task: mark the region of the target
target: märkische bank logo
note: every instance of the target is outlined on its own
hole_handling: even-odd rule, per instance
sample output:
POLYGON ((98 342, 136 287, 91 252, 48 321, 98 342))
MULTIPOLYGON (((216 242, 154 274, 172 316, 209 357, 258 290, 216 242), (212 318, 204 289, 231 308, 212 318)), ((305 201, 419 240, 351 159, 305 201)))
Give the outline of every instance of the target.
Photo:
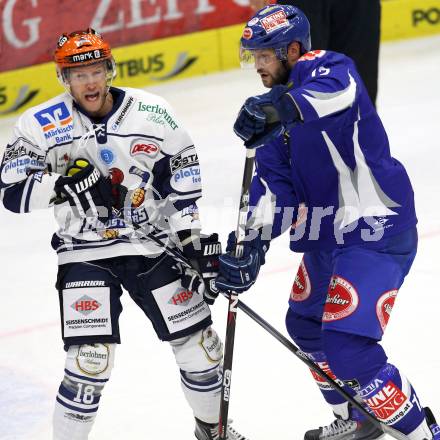
POLYGON ((92 298, 86 295, 84 295, 73 303, 71 306, 71 308, 85 316, 89 315, 90 314, 99 308, 101 305, 99 302, 92 298))
POLYGON ((60 125, 63 126, 67 124, 73 120, 64 102, 61 102, 35 113, 35 117, 45 132, 49 130, 53 129, 60 125))
POLYGON ((65 103, 61 102, 40 111, 34 114, 35 117, 42 128, 46 139, 50 139, 51 137, 64 135, 64 138, 59 140, 67 141, 72 139, 72 138, 69 132, 73 130, 72 117, 65 103))

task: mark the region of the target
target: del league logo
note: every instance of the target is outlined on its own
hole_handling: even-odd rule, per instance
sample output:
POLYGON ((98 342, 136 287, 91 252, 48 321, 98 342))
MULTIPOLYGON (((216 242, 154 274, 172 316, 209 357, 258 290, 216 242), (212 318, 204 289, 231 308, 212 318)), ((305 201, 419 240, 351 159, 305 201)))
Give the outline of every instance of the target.
POLYGON ((301 263, 296 276, 294 282, 292 286, 291 293, 290 297, 292 301, 298 302, 306 300, 310 296, 311 290, 311 285, 309 276, 303 259, 301 263))
POLYGON ((145 155, 152 158, 156 157, 160 150, 159 145, 149 140, 142 139, 138 139, 133 142, 130 149, 130 155, 135 156, 141 154, 145 155))
POLYGON ((383 332, 384 331, 388 323, 392 309, 393 309, 394 304, 398 291, 397 289, 388 291, 381 295, 376 305, 376 313, 380 324, 383 332))
POLYGON ((323 320, 325 322, 333 321, 342 319, 352 314, 357 309, 359 302, 358 294, 353 285, 343 278, 335 275, 331 280, 324 309, 323 320))

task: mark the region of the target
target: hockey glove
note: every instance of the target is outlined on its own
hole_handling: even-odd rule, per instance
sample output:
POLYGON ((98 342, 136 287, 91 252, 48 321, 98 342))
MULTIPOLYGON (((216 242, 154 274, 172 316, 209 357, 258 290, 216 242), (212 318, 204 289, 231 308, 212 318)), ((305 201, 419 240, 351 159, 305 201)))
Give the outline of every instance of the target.
POLYGON ((245 102, 241 109, 234 125, 234 131, 240 138, 244 140, 246 148, 256 148, 263 145, 267 142, 283 133, 285 129, 290 129, 300 118, 298 110, 291 96, 288 94, 289 88, 284 85, 276 85, 268 93, 248 98, 245 102))
POLYGON ((220 291, 215 287, 215 280, 218 274, 218 269, 219 265, 218 258, 222 253, 221 244, 218 240, 218 234, 215 233, 208 236, 201 236, 199 241, 189 243, 183 247, 183 253, 189 260, 194 270, 186 268, 182 275, 182 286, 192 291, 196 291, 204 297, 205 302, 212 306, 220 291))
POLYGON ((82 218, 96 218, 103 223, 106 223, 111 216, 112 212, 112 196, 110 179, 102 176, 98 169, 91 164, 85 159, 78 158, 71 167, 68 168, 66 175, 59 177, 55 184, 55 191, 62 202, 67 199, 72 207, 76 208, 78 215, 82 218))
POLYGON ((301 120, 300 114, 295 102, 291 95, 288 93, 290 89, 287 85, 276 85, 265 95, 269 95, 269 98, 273 106, 276 110, 278 114, 280 122, 285 129, 288 130, 294 126, 297 122, 301 120))
POLYGON ((270 242, 262 239, 259 231, 248 231, 246 239, 239 244, 243 247, 243 254, 239 258, 234 256, 236 241, 235 232, 231 232, 228 237, 227 252, 219 257, 219 275, 215 283, 216 287, 222 291, 241 293, 249 289, 256 281, 260 268, 265 262, 265 254, 269 248, 270 242))

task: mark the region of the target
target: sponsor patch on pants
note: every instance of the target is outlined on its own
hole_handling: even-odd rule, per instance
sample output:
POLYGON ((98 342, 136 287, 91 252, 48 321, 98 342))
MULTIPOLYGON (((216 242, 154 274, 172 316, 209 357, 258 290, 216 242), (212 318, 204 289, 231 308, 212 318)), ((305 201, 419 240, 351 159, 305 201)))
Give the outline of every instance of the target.
POLYGON ((354 286, 350 282, 339 276, 334 275, 331 279, 324 308, 323 322, 327 322, 339 320, 349 316, 357 309, 359 302, 359 296, 354 286))
POLYGON ((309 275, 303 259, 301 263, 294 281, 292 287, 290 296, 291 300, 297 302, 304 301, 310 296, 311 292, 311 285, 309 275))
POLYGON ((63 297, 64 337, 72 337, 101 335, 112 335, 112 329, 110 307, 110 287, 100 287, 98 288, 84 288, 64 289, 62 293, 63 297))
POLYGON ((210 316, 210 311, 202 296, 195 292, 185 289, 181 286, 180 279, 152 291, 154 297, 169 331, 172 334, 190 327, 200 322, 210 316))
POLYGON ((392 425, 396 423, 400 420, 412 409, 413 405, 403 391, 390 380, 383 387, 378 390, 376 394, 366 400, 367 404, 374 413, 377 418, 388 425, 392 425))
POLYGON ((82 345, 78 347, 78 353, 76 357, 76 361, 79 369, 84 372, 90 375, 97 375, 103 373, 108 367, 109 363, 110 353, 108 345, 97 343, 99 344, 86 345, 82 345))

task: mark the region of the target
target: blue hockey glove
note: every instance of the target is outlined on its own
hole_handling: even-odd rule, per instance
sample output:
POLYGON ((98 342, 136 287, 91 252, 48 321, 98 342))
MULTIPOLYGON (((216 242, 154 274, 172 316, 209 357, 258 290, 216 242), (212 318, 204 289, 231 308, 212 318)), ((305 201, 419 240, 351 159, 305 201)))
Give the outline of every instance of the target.
POLYGON ((281 123, 283 127, 287 130, 300 120, 300 115, 297 107, 292 97, 288 92, 291 89, 285 85, 276 85, 266 94, 270 96, 270 98, 272 105, 276 110, 278 114, 281 123))
POLYGON ((87 160, 78 158, 71 167, 67 169, 66 176, 59 177, 55 183, 54 189, 58 196, 60 202, 67 199, 72 207, 76 208, 80 218, 96 218, 103 223, 106 223, 112 215, 112 196, 110 179, 101 175, 100 171, 87 160))
POLYGON ((289 129, 300 118, 298 110, 292 98, 287 93, 289 89, 286 85, 275 85, 268 93, 248 98, 240 110, 239 114, 234 125, 234 131, 240 138, 244 140, 246 148, 256 148, 262 145, 283 133, 285 129, 289 129))
POLYGON ((264 132, 266 123, 266 115, 261 108, 263 104, 269 105, 271 101, 264 100, 259 96, 255 96, 247 99, 241 108, 238 115, 233 128, 236 135, 246 142, 253 137, 261 134, 264 132))
POLYGON ((256 281, 260 268, 265 262, 265 254, 269 248, 269 241, 262 240, 259 231, 251 231, 248 237, 241 244, 243 247, 243 255, 239 258, 233 256, 236 241, 235 232, 231 232, 228 237, 227 252, 219 257, 219 275, 216 280, 215 284, 218 289, 223 291, 230 292, 241 293, 249 289, 256 281))
MULTIPOLYGON (((268 110, 264 110, 270 108, 274 111, 276 110, 271 107, 271 103, 266 94, 248 98, 240 110, 233 128, 235 133, 244 141, 247 148, 256 148, 263 145, 274 137, 280 135, 283 129, 279 121, 270 122, 268 116, 268 110)), ((275 119, 278 119, 277 114, 275 119)))

